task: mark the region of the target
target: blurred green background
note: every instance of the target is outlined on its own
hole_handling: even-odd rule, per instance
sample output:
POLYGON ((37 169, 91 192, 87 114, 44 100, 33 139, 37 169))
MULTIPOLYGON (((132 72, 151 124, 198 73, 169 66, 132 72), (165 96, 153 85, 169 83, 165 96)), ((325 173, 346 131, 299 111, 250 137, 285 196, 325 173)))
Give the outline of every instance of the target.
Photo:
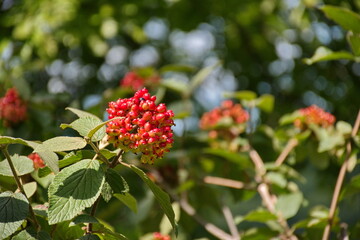
MULTIPOLYGON (((87 110, 105 118, 106 102, 121 97, 131 96, 130 92, 119 89, 119 82, 126 73, 133 69, 148 67, 155 70, 161 75, 162 81, 159 88, 151 89, 180 117, 176 122, 175 132, 177 137, 174 150, 158 164, 165 177, 177 192, 186 191, 194 205, 205 218, 226 229, 219 206, 226 203, 233 211, 234 215, 244 214, 260 204, 259 197, 246 201, 256 192, 232 190, 206 185, 201 181, 204 175, 226 176, 235 179, 243 180, 242 171, 238 165, 220 158, 208 157, 199 149, 207 145, 198 139, 198 121, 202 114, 220 104, 224 98, 224 92, 250 90, 260 94, 272 94, 275 98, 274 110, 271 114, 255 111, 252 116, 257 125, 266 124, 275 127, 280 117, 299 108, 315 104, 334 114, 338 119, 353 123, 360 104, 360 63, 346 60, 323 62, 307 66, 302 59, 311 57, 318 46, 325 46, 333 50, 348 50, 345 31, 327 18, 317 7, 323 4, 342 6, 359 13, 360 1, 282 0, 237 0, 217 1, 213 0, 193 1, 186 0, 100 1, 78 0, 49 0, 29 1, 1 0, 0 5, 0 92, 2 96, 8 88, 15 86, 29 105, 29 118, 24 124, 11 128, 0 127, 0 134, 20 137, 33 140, 44 140, 50 137, 74 133, 61 130, 58 126, 63 122, 70 122, 74 117, 64 109, 69 106, 87 110), (189 95, 184 94, 191 79, 199 70, 216 64, 213 71, 189 95)), ((149 232, 158 231, 162 213, 147 190, 141 185, 139 180, 130 174, 131 191, 139 200, 140 212, 136 215, 116 201, 101 205, 98 216, 114 225, 115 229, 132 239, 136 239, 149 232)), ((307 216, 309 208, 320 203, 329 206, 332 191, 338 171, 338 163, 333 160, 320 168, 308 162, 294 163, 297 170, 308 180, 300 185, 310 205, 304 206, 293 222, 307 216)), ((186 214, 182 212, 179 239, 212 238, 205 230, 186 214)), ((343 219, 355 225, 360 215, 359 195, 341 205, 343 219)), ((273 161, 277 154, 271 147, 271 139, 263 134, 257 134, 254 141, 265 161, 273 161)), ((253 225, 245 224, 238 227, 246 229, 253 225)), ((360 171, 356 168, 354 174, 360 171)))

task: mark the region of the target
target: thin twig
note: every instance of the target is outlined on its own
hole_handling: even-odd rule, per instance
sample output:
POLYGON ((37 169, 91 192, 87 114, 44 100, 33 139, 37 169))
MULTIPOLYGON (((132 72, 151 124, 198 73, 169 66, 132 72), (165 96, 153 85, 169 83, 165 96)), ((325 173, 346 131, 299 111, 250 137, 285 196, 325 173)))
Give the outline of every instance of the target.
POLYGON ((266 169, 265 169, 263 161, 259 155, 257 151, 251 148, 249 152, 250 157, 253 162, 254 163, 257 175, 262 176, 266 173, 266 169))
POLYGON ((116 157, 113 159, 110 165, 111 168, 113 168, 122 161, 122 156, 124 152, 124 150, 120 150, 116 157))
POLYGON ((89 138, 85 137, 86 142, 92 147, 95 152, 99 157, 102 161, 108 165, 110 165, 110 163, 106 158, 100 151, 99 149, 89 138))
POLYGON ((36 218, 34 211, 26 194, 20 179, 17 173, 12 161, 9 153, 7 149, 7 145, 3 144, 5 145, 0 144, 0 147, 2 152, 6 158, 10 167, 15 180, 20 191, 25 197, 29 203, 29 210, 33 224, 35 225, 35 229, 39 232, 41 228, 36 218))
POLYGON ((280 166, 285 160, 288 155, 291 151, 292 149, 298 145, 298 140, 295 138, 293 138, 289 140, 286 146, 277 159, 276 158, 275 164, 276 166, 280 166))
POLYGON ((237 228, 235 223, 234 220, 233 216, 229 208, 230 207, 224 206, 222 207, 222 211, 228 226, 232 236, 233 236, 234 239, 241 239, 237 228))
POLYGON ((245 188, 246 185, 243 182, 229 179, 217 177, 209 176, 207 176, 203 179, 205 183, 211 184, 228 187, 237 189, 241 189, 245 188))
MULTIPOLYGON (((90 216, 93 216, 94 218, 96 211, 96 210, 100 200, 100 197, 98 197, 98 198, 93 205, 91 209, 90 216)), ((92 228, 93 224, 92 223, 88 223, 87 229, 87 233, 91 233, 92 232, 92 228)))
MULTIPOLYGON (((324 230, 322 240, 327 240, 329 237, 334 218, 335 213, 341 189, 346 173, 346 172, 348 165, 349 160, 351 156, 352 147, 351 144, 351 140, 348 140, 346 146, 346 157, 341 167, 336 183, 333 195, 329 212, 328 222, 324 230)), ((352 130, 351 137, 357 136, 356 135, 359 129, 360 123, 360 110, 359 110, 354 126, 352 130)))

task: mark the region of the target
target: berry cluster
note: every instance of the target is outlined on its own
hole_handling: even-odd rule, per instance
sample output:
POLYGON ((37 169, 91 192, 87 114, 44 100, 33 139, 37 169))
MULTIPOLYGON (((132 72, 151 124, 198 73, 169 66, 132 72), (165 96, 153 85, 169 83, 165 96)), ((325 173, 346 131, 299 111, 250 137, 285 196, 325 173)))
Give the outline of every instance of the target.
POLYGON ((113 145, 126 151, 131 151, 135 153, 142 153, 141 161, 144 163, 153 163, 155 159, 162 158, 163 154, 169 151, 173 143, 173 133, 171 128, 174 124, 173 118, 174 114, 172 110, 168 110, 164 104, 155 105, 156 96, 152 96, 148 93, 148 89, 144 89, 137 91, 133 97, 125 99, 119 99, 116 101, 109 103, 109 107, 107 110, 110 119, 117 117, 122 117, 124 118, 114 120, 108 123, 106 131, 108 135, 108 142, 115 144, 113 145))
POLYGON ((226 100, 222 102, 221 106, 214 109, 209 112, 205 113, 202 117, 200 121, 200 128, 206 130, 213 130, 208 135, 213 138, 217 137, 217 132, 212 129, 221 129, 226 128, 235 127, 244 123, 249 120, 249 113, 244 110, 240 104, 235 104, 230 100, 226 100))
POLYGON ((332 114, 326 112, 321 108, 315 105, 312 105, 312 106, 305 108, 299 110, 299 112, 302 117, 295 120, 294 124, 295 126, 300 128, 304 128, 304 125, 315 124, 323 127, 327 127, 333 125, 336 119, 335 118, 332 114))
POLYGON ((32 160, 34 165, 34 168, 37 169, 45 167, 45 163, 44 162, 41 158, 37 153, 32 153, 28 155, 28 158, 32 160))
POLYGON ((171 237, 168 235, 162 235, 162 234, 158 232, 154 232, 156 233, 153 233, 153 240, 171 240, 171 237))
POLYGON ((9 127, 9 126, 17 124, 25 120, 27 116, 27 108, 25 103, 20 97, 16 89, 15 88, 12 88, 8 89, 4 97, 0 98, 0 119, 3 119, 3 122, 4 126, 9 127))
POLYGON ((160 79, 157 75, 151 76, 147 78, 145 78, 141 76, 137 73, 133 71, 126 74, 120 83, 120 85, 121 87, 130 88, 135 91, 142 89, 145 86, 151 86, 158 83, 160 79))

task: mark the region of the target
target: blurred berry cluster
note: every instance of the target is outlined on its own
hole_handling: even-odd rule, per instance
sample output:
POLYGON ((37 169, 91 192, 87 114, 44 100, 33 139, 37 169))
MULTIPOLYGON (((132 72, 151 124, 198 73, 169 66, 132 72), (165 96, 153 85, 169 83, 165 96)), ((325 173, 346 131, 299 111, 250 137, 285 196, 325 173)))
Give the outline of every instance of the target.
POLYGON ((154 232, 156 233, 153 233, 153 240, 171 240, 171 237, 167 235, 162 235, 162 234, 158 232, 154 232))
POLYGON ((133 97, 125 99, 119 99, 116 101, 109 103, 109 107, 107 110, 110 119, 117 117, 121 117, 123 118, 114 120, 108 123, 106 131, 108 135, 108 141, 114 144, 115 147, 120 148, 126 151, 131 151, 135 153, 142 153, 141 161, 144 163, 153 163, 155 159, 162 158, 163 154, 169 151, 173 143, 173 133, 171 128, 174 124, 173 119, 174 115, 173 111, 167 109, 167 107, 163 104, 156 105, 155 103, 156 97, 149 94, 147 89, 138 90, 133 97))
POLYGON ((160 80, 159 76, 155 75, 152 75, 148 77, 144 77, 138 74, 137 72, 133 71, 126 74, 120 83, 120 85, 121 87, 130 88, 134 91, 136 91, 141 89, 144 87, 150 87, 154 85, 154 84, 158 84, 160 80))
POLYGON ((16 89, 15 88, 12 88, 8 89, 4 97, 0 98, 0 119, 2 119, 5 127, 9 127, 17 124, 24 121, 27 117, 27 108, 26 104, 20 97, 16 89))
POLYGON ((307 127, 305 126, 312 124, 313 124, 324 127, 328 127, 334 124, 336 119, 335 118, 332 114, 326 112, 321 108, 315 105, 313 105, 306 108, 300 109, 299 111, 299 115, 300 113, 301 117, 296 119, 294 123, 295 126, 302 129, 307 127))
POLYGON ((206 130, 211 130, 209 133, 209 137, 213 138, 217 138, 220 132, 224 133, 224 130, 227 130, 228 134, 236 136, 245 130, 245 128, 243 124, 249 120, 249 116, 248 112, 244 110, 240 104, 236 104, 230 100, 226 100, 222 102, 221 106, 214 109, 209 112, 205 113, 202 117, 200 121, 200 128, 206 130))
POLYGON ((41 158, 37 153, 32 153, 28 155, 28 158, 32 160, 34 165, 35 170, 41 168, 45 167, 45 164, 41 158))

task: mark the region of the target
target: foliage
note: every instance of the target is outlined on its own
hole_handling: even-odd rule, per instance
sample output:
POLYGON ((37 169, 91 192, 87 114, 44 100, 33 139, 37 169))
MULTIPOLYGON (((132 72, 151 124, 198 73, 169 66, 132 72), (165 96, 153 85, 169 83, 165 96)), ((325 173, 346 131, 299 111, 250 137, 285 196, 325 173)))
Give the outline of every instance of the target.
POLYGON ((342 2, 313 0, 301 1, 276 1, 266 0, 244 1, 173 1, 167 0, 94 2, 67 0, 60 1, 46 0, 34 3, 9 0, 0 3, 0 96, 0 149, 0 239, 241 239, 328 239, 335 236, 360 238, 359 213, 356 201, 360 194, 358 155, 360 144, 358 129, 359 75, 359 1, 342 2), (143 91, 141 96, 131 97, 138 90, 143 91), (144 94, 156 95, 148 98, 144 94))

